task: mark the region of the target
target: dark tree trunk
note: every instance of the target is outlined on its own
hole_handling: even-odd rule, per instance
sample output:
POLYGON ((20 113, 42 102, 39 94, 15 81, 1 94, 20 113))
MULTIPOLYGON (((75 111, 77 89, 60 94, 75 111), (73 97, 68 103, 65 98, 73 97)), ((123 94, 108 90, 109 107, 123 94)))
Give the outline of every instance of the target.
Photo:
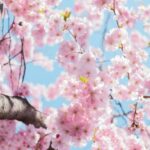
POLYGON ((26 98, 24 98, 17 96, 9 96, 1 94, 0 97, 0 119, 11 120, 16 120, 21 121, 26 124, 31 124, 35 126, 37 128, 41 127, 46 128, 46 126, 44 122, 44 118, 45 118, 43 114, 37 110, 30 104, 26 98))

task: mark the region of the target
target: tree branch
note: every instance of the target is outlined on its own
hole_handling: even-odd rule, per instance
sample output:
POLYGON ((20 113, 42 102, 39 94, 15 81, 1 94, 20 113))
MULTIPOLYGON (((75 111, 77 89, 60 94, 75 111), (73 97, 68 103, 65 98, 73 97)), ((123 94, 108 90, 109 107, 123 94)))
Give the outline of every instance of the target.
POLYGON ((26 124, 31 124, 35 126, 37 128, 41 127, 46 128, 46 126, 44 122, 44 117, 47 117, 42 114, 42 113, 37 110, 29 103, 27 99, 22 97, 16 96, 10 96, 1 94, 0 97, 0 119, 16 120, 21 121, 26 124))
POLYGON ((54 150, 56 149, 52 148, 51 144, 52 146, 52 142, 50 142, 50 144, 47 150, 54 150))

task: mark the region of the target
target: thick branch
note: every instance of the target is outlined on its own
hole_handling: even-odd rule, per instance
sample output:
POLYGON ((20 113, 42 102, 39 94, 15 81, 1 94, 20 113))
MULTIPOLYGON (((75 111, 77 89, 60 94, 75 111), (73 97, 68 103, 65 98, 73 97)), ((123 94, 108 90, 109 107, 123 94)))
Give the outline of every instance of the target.
POLYGON ((31 124, 35 126, 37 128, 41 127, 46 128, 46 126, 44 122, 44 115, 40 112, 35 109, 27 100, 28 99, 17 96, 9 96, 1 94, 0 97, 0 119, 16 120, 21 121, 26 124, 31 124))

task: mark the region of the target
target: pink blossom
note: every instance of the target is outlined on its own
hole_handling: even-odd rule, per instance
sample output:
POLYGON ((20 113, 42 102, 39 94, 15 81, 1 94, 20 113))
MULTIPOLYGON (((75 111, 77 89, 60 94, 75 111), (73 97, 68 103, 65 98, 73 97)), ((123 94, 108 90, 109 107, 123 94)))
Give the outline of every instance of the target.
POLYGON ((14 95, 17 96, 21 96, 25 97, 30 95, 30 93, 29 88, 27 84, 22 84, 19 88, 19 90, 18 88, 15 92, 14 90, 14 95))
POLYGON ((118 17, 118 19, 119 25, 123 26, 127 27, 125 26, 132 28, 134 25, 136 21, 137 17, 135 13, 133 11, 128 9, 129 8, 122 7, 124 8, 120 8, 118 11, 119 13, 117 17, 118 17))
POLYGON ((147 45, 148 41, 148 39, 140 34, 139 32, 135 31, 136 32, 132 32, 131 35, 131 41, 133 45, 137 48, 143 48, 147 47, 148 43, 147 45))
POLYGON ((53 100, 51 99, 56 99, 56 98, 58 95, 59 91, 59 87, 55 86, 49 86, 47 90, 47 95, 48 99, 53 100))
POLYGON ((74 7, 74 11, 77 13, 81 13, 85 10, 85 6, 83 2, 82 3, 78 1, 76 1, 74 7))
POLYGON ((32 31, 32 35, 34 38, 34 42, 39 46, 41 46, 45 44, 45 39, 44 41, 45 37, 44 35, 46 34, 46 32, 44 28, 45 27, 40 24, 37 24, 32 31))
POLYGON ((78 60, 77 70, 77 74, 80 78, 80 76, 86 77, 90 79, 94 79, 92 78, 96 77, 98 70, 97 71, 96 61, 94 57, 88 52, 86 53, 81 56, 79 62, 78 60))
POLYGON ((134 137, 130 137, 127 142, 128 145, 128 147, 129 145, 128 150, 136 150, 134 149, 139 150, 145 150, 144 146, 143 145, 141 141, 140 143, 140 141, 135 139, 134 137))
POLYGON ((109 50, 113 51, 118 48, 119 48, 120 44, 125 42, 124 39, 127 38, 127 35, 125 30, 121 29, 113 29, 108 33, 106 34, 105 43, 106 49, 109 50))
POLYGON ((75 140, 77 144, 81 144, 79 143, 83 140, 81 139, 87 139, 91 133, 90 130, 92 126, 90 123, 90 121, 86 113, 84 108, 80 104, 77 104, 73 105, 67 109, 60 110, 59 114, 58 121, 59 128, 62 133, 69 138, 69 137, 73 140, 75 140), (71 113, 66 113, 69 112, 71 113))
POLYGON ((58 137, 57 135, 56 139, 53 139, 52 142, 52 147, 59 150, 59 149, 64 150, 69 150, 69 145, 64 141, 63 137, 59 135, 58 137))
POLYGON ((70 41, 64 41, 61 45, 59 49, 58 58, 61 64, 64 65, 65 63, 66 62, 71 63, 75 63, 78 59, 78 55, 79 55, 78 51, 77 46, 74 42, 70 41))
POLYGON ((109 0, 94 0, 93 2, 97 7, 101 8, 108 3, 109 3, 109 0))
POLYGON ((111 126, 111 128, 109 127, 101 127, 100 129, 96 130, 96 132, 94 138, 95 143, 93 145, 93 150, 98 150, 95 148, 102 148, 104 150, 112 149, 123 150, 124 147, 122 139, 118 137, 116 133, 118 131, 114 128, 116 127, 111 126))
POLYGON ((46 0, 46 3, 51 6, 55 6, 60 5, 58 4, 62 1, 60 0, 46 0))

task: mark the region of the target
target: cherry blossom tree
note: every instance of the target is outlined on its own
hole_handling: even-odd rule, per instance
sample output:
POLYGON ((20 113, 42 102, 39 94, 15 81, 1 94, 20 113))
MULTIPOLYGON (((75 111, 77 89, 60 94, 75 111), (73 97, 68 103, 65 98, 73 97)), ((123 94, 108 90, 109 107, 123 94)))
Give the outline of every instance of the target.
POLYGON ((0 4, 0 18, 1 22, 0 33, 0 130, 0 150, 69 150, 73 145, 80 146, 86 145, 90 141, 92 141, 92 150, 150 150, 150 145, 149 141, 150 135, 150 127, 148 121, 150 117, 149 101, 150 97, 150 72, 149 61, 150 39, 150 6, 139 3, 136 7, 129 7, 127 0, 88 0, 84 1, 78 0, 74 1, 73 9, 60 10, 61 0, 2 0, 0 4), (38 65, 52 74, 55 62, 57 62, 63 69, 54 84, 45 85, 29 83, 25 80, 28 64, 38 65), (68 101, 68 105, 64 105, 60 108, 56 108, 50 107, 46 109, 41 109, 42 102, 42 98, 49 100, 55 99, 57 101, 57 97, 63 97, 68 101), (37 50, 40 47, 44 47, 44 45, 59 45, 58 51, 56 57, 51 59, 41 51, 37 50), (97 48, 89 42, 93 35, 101 31, 101 39, 97 48), (26 126, 18 131, 18 125, 21 121, 26 126), (118 121, 123 122, 123 126, 117 125, 118 121), (124 106, 128 101, 128 106, 124 106), (111 24, 114 24, 111 28, 111 24))

